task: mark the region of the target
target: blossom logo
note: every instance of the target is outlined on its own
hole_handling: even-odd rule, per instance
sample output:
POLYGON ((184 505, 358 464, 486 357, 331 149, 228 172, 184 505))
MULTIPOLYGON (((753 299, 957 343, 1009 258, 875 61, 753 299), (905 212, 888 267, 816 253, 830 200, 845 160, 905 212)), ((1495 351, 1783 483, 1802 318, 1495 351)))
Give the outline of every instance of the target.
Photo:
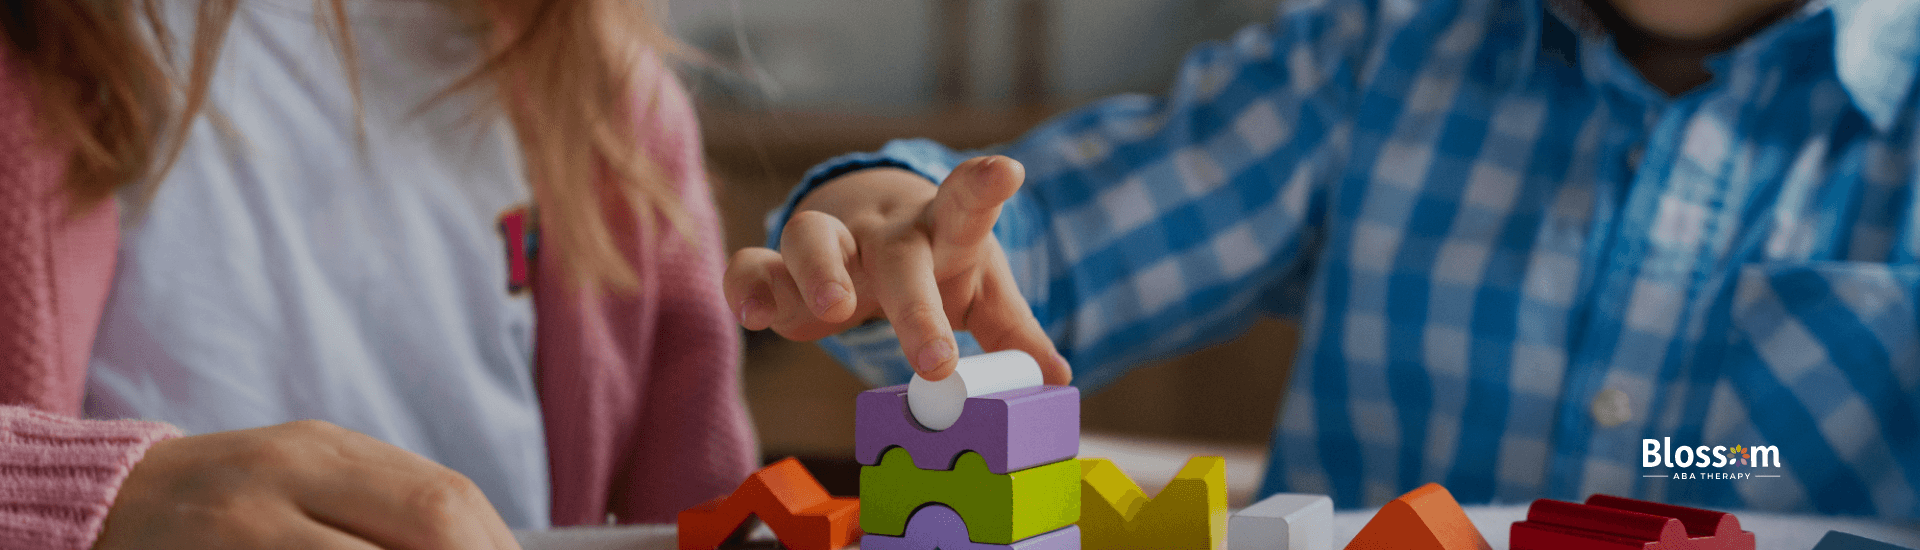
POLYGON ((1779 478, 1778 474, 1760 473, 1749 471, 1727 471, 1731 467, 1758 468, 1781 468, 1780 452, 1777 446, 1755 446, 1736 445, 1730 448, 1723 446, 1673 446, 1670 438, 1643 439, 1642 468, 1664 467, 1671 472, 1666 474, 1646 474, 1642 476, 1688 480, 1766 478, 1779 478), (1697 471, 1710 469, 1716 471, 1697 471))
MULTIPOLYGON (((1753 466, 1750 455, 1752 453, 1738 444, 1729 450, 1734 458, 1729 459, 1729 464, 1745 466, 1753 466)), ((1777 464, 1777 447, 1767 447, 1775 453, 1775 461, 1777 464)))

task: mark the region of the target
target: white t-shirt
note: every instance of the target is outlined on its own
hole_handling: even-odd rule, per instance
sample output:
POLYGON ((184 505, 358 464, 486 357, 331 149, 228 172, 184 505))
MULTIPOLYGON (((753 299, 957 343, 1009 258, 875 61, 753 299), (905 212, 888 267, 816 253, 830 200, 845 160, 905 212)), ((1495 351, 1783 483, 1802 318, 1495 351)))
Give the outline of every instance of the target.
MULTIPOLYGON (((480 93, 465 93, 421 109, 427 100, 470 71, 482 55, 479 37, 435 0, 349 0, 349 17, 359 51, 366 142, 357 142, 351 91, 329 31, 317 28, 311 0, 242 1, 216 71, 208 106, 231 122, 238 135, 228 135, 202 116, 150 208, 125 220, 119 262, 89 371, 87 414, 98 418, 136 417, 169 421, 194 434, 239 429, 310 418, 327 420, 423 455, 473 478, 513 528, 543 528, 549 524, 550 490, 542 421, 532 373, 534 315, 529 293, 509 281, 515 265, 529 267, 515 244, 527 242, 508 220, 524 214, 530 196, 517 143, 497 108, 473 119, 480 93)), ((194 1, 165 2, 176 33, 190 38, 194 1)))

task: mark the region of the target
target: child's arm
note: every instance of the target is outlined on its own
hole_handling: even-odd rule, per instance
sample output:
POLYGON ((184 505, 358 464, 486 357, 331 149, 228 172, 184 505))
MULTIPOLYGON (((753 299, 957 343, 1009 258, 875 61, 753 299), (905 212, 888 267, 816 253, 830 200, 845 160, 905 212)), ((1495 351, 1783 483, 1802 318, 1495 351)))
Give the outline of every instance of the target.
POLYGON ((1004 157, 988 157, 964 162, 938 191, 917 174, 897 169, 872 169, 851 173, 810 195, 780 237, 783 254, 764 249, 748 249, 736 254, 729 287, 748 287, 738 302, 742 324, 755 329, 773 326, 792 339, 814 339, 837 330, 830 323, 870 318, 884 312, 898 330, 900 344, 923 374, 935 379, 944 378, 944 370, 929 372, 932 367, 949 368, 957 353, 951 331, 954 326, 969 328, 981 344, 992 349, 1023 349, 1041 361, 1048 383, 1063 384, 1069 380, 1067 366, 1029 309, 1008 267, 1006 256, 992 232, 1003 203, 1020 186, 1022 165, 1004 157), (820 289, 839 287, 838 301, 820 289), (799 303, 797 307, 767 307, 799 303))
POLYGON ((949 330, 970 329, 986 349, 1020 347, 1041 358, 1053 383, 1067 378, 1049 352, 1057 344, 1084 383, 1096 384, 1119 374, 1123 366, 1171 355, 1232 336, 1263 312, 1294 313, 1296 290, 1305 284, 1315 227, 1343 163, 1350 116, 1383 14, 1366 1, 1336 0, 1327 5, 1287 8, 1272 26, 1247 29, 1229 42, 1206 45, 1190 54, 1175 88, 1163 99, 1132 96, 1110 99, 1053 120, 999 153, 1024 164, 1024 187, 1013 162, 977 173, 956 164, 970 156, 924 141, 894 142, 878 153, 849 155, 815 169, 771 222, 770 248, 738 253, 729 271, 729 299, 748 328, 772 328, 791 338, 808 339, 846 332, 826 344, 872 383, 904 381, 910 362, 937 379, 951 369, 955 357, 973 351, 949 330), (860 326, 878 316, 890 319, 897 343, 884 325, 860 326), (826 280, 852 286, 843 303, 826 280), (1014 310, 1023 296, 1036 323, 1014 310))

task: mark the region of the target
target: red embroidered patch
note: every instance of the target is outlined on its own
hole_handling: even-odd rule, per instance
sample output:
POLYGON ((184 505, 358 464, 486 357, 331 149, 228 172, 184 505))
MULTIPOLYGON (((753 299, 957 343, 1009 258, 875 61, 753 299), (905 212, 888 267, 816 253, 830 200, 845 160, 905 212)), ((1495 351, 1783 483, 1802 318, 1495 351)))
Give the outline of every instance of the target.
POLYGON ((507 263, 507 289, 510 294, 517 295, 527 290, 531 285, 532 263, 538 249, 538 231, 536 225, 536 214, 530 205, 519 205, 502 212, 498 218, 497 227, 505 248, 507 263))

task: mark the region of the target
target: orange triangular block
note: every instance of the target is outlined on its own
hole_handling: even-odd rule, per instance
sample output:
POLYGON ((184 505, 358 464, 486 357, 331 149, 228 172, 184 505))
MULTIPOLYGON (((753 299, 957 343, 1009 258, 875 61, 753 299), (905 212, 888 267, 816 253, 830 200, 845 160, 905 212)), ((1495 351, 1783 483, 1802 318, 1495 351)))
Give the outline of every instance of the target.
POLYGON ((712 500, 680 513, 678 517, 678 546, 680 550, 714 550, 727 540, 750 516, 757 516, 769 526, 784 547, 795 550, 835 550, 850 545, 862 535, 858 522, 859 502, 853 498, 831 497, 795 458, 786 458, 752 475, 730 495, 712 500))
POLYGON ((1349 550, 1490 550, 1490 546, 1448 491, 1438 484, 1430 483, 1387 503, 1366 525, 1345 549, 1349 550))

